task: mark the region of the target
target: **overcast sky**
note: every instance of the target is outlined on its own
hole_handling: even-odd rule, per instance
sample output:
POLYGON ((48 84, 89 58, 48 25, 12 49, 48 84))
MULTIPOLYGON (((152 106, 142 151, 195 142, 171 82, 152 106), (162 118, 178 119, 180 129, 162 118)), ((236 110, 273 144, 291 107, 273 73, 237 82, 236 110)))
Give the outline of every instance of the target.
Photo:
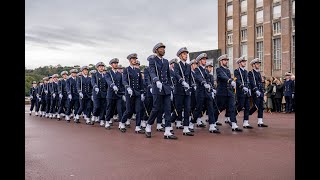
POLYGON ((131 53, 137 53, 142 65, 147 65, 147 57, 152 54, 152 47, 159 42, 166 44, 166 53, 164 57, 169 60, 174 59, 179 48, 186 46, 190 52, 206 50, 217 49, 218 45, 217 10, 217 0, 201 0, 197 1, 191 0, 93 0, 26 0, 25 13, 25 60, 27 69, 43 66, 60 64, 66 66, 95 64, 100 61, 108 64, 109 60, 115 57, 120 58, 120 64, 127 66, 128 64, 127 55, 131 53))

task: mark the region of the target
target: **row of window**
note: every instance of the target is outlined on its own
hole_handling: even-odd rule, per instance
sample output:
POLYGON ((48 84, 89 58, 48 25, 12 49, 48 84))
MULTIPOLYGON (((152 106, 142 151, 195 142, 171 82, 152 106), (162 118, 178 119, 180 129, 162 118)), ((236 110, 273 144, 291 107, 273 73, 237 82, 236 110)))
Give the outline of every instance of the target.
MULTIPOLYGON (((282 59, 281 56, 281 38, 275 38, 272 43, 273 57, 273 69, 276 70, 281 70, 282 59)), ((256 42, 256 48, 255 53, 256 57, 260 59, 262 61, 260 70, 262 71, 264 70, 264 66, 263 59, 264 61, 263 46, 263 41, 258 41, 260 42, 256 42)), ((247 44, 241 44, 240 51, 240 56, 244 56, 247 57, 247 51, 248 53, 247 44)), ((292 36, 292 61, 294 64, 295 60, 295 36, 292 36)), ((232 46, 228 46, 226 50, 226 52, 231 60, 232 58, 233 60, 233 48, 232 46)), ((232 72, 233 70, 233 61, 229 61, 229 67, 232 72)))

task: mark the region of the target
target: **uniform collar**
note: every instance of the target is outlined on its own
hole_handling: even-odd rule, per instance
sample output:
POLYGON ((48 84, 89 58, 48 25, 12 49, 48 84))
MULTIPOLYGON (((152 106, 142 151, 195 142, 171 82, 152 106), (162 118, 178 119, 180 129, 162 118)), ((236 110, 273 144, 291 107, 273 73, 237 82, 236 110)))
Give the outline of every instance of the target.
POLYGON ((238 67, 244 71, 246 69, 243 67, 238 67))
POLYGON ((259 70, 255 69, 253 69, 257 72, 261 72, 259 70))

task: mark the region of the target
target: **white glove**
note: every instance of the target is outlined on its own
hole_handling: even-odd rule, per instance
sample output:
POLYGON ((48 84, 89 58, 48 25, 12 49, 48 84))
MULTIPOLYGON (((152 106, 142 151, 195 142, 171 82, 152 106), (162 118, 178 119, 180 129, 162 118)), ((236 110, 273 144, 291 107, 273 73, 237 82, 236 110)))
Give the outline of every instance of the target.
POLYGON ((215 93, 213 91, 212 94, 211 93, 213 100, 215 97, 215 93))
POLYGON ((247 87, 243 87, 243 90, 246 92, 248 92, 249 89, 247 87))
POLYGON ((294 94, 292 94, 292 98, 294 98, 294 94))
POLYGON ((127 89, 129 95, 132 96, 133 94, 133 92, 131 88, 129 86, 127 89))
POLYGON ((41 99, 39 96, 39 101, 40 103, 41 99))
POLYGON ((144 94, 141 94, 141 101, 144 101, 145 99, 145 98, 144 94))
POLYGON ((60 98, 64 97, 63 96, 60 92, 59 97, 60 98))
POLYGON ((93 102, 93 96, 92 94, 91 99, 93 102))
POLYGON ((152 88, 150 88, 150 93, 152 93, 152 88))
POLYGON ((160 91, 162 90, 162 83, 159 81, 157 81, 156 84, 160 91))
POLYGON ((197 88, 197 86, 196 85, 192 87, 194 88, 195 92, 197 88))
POLYGON ((118 88, 115 84, 113 87, 113 90, 117 92, 118 90, 118 88))
POLYGON ((173 100, 173 94, 171 90, 171 93, 170 98, 172 102, 173 100))
POLYGON ((205 82, 204 86, 206 89, 210 89, 210 85, 206 83, 205 82))
POLYGON ((124 95, 123 94, 122 99, 125 103, 126 101, 126 99, 124 95))
POLYGON ((47 90, 44 91, 46 95, 48 92, 47 90))
POLYGON ((237 82, 233 81, 231 82, 231 86, 233 86, 233 88, 236 88, 236 83, 237 82))
POLYGON ((36 97, 39 98, 39 95, 37 93, 36 97))
POLYGON ((249 96, 251 96, 251 89, 248 90, 249 96))
POLYGON ((213 93, 216 94, 216 90, 214 89, 212 89, 213 93))
POLYGON ((30 96, 30 100, 34 99, 32 98, 34 97, 30 96))
POLYGON ((189 84, 184 81, 183 80, 182 84, 185 88, 189 89, 190 88, 189 84))
POLYGON ((81 91, 79 94, 80 98, 83 98, 83 93, 81 91))
POLYGON ((68 97, 71 101, 72 100, 72 96, 73 95, 69 94, 68 97))
POLYGON ((54 99, 56 96, 56 94, 54 92, 52 96, 53 96, 54 99))
POLYGON ((256 93, 257 96, 260 96, 261 95, 260 91, 257 90, 256 93))
POLYGON ((99 88, 96 87, 95 90, 97 94, 99 92, 99 88))

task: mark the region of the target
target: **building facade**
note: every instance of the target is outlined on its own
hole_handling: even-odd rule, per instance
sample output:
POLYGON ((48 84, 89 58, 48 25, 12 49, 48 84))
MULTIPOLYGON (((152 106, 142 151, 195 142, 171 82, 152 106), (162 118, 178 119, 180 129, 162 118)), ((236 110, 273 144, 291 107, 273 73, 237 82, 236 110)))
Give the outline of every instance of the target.
MULTIPOLYGON (((262 62, 261 67, 262 74, 266 76, 267 78, 272 76, 277 77, 283 77, 284 73, 289 71, 295 73, 295 0, 218 0, 218 47, 222 53, 228 54, 230 58, 229 67, 232 70, 238 67, 234 60, 234 59, 244 55, 248 61, 248 62, 257 57, 261 59, 262 62)), ((248 70, 252 70, 251 66, 247 62, 248 70)))

